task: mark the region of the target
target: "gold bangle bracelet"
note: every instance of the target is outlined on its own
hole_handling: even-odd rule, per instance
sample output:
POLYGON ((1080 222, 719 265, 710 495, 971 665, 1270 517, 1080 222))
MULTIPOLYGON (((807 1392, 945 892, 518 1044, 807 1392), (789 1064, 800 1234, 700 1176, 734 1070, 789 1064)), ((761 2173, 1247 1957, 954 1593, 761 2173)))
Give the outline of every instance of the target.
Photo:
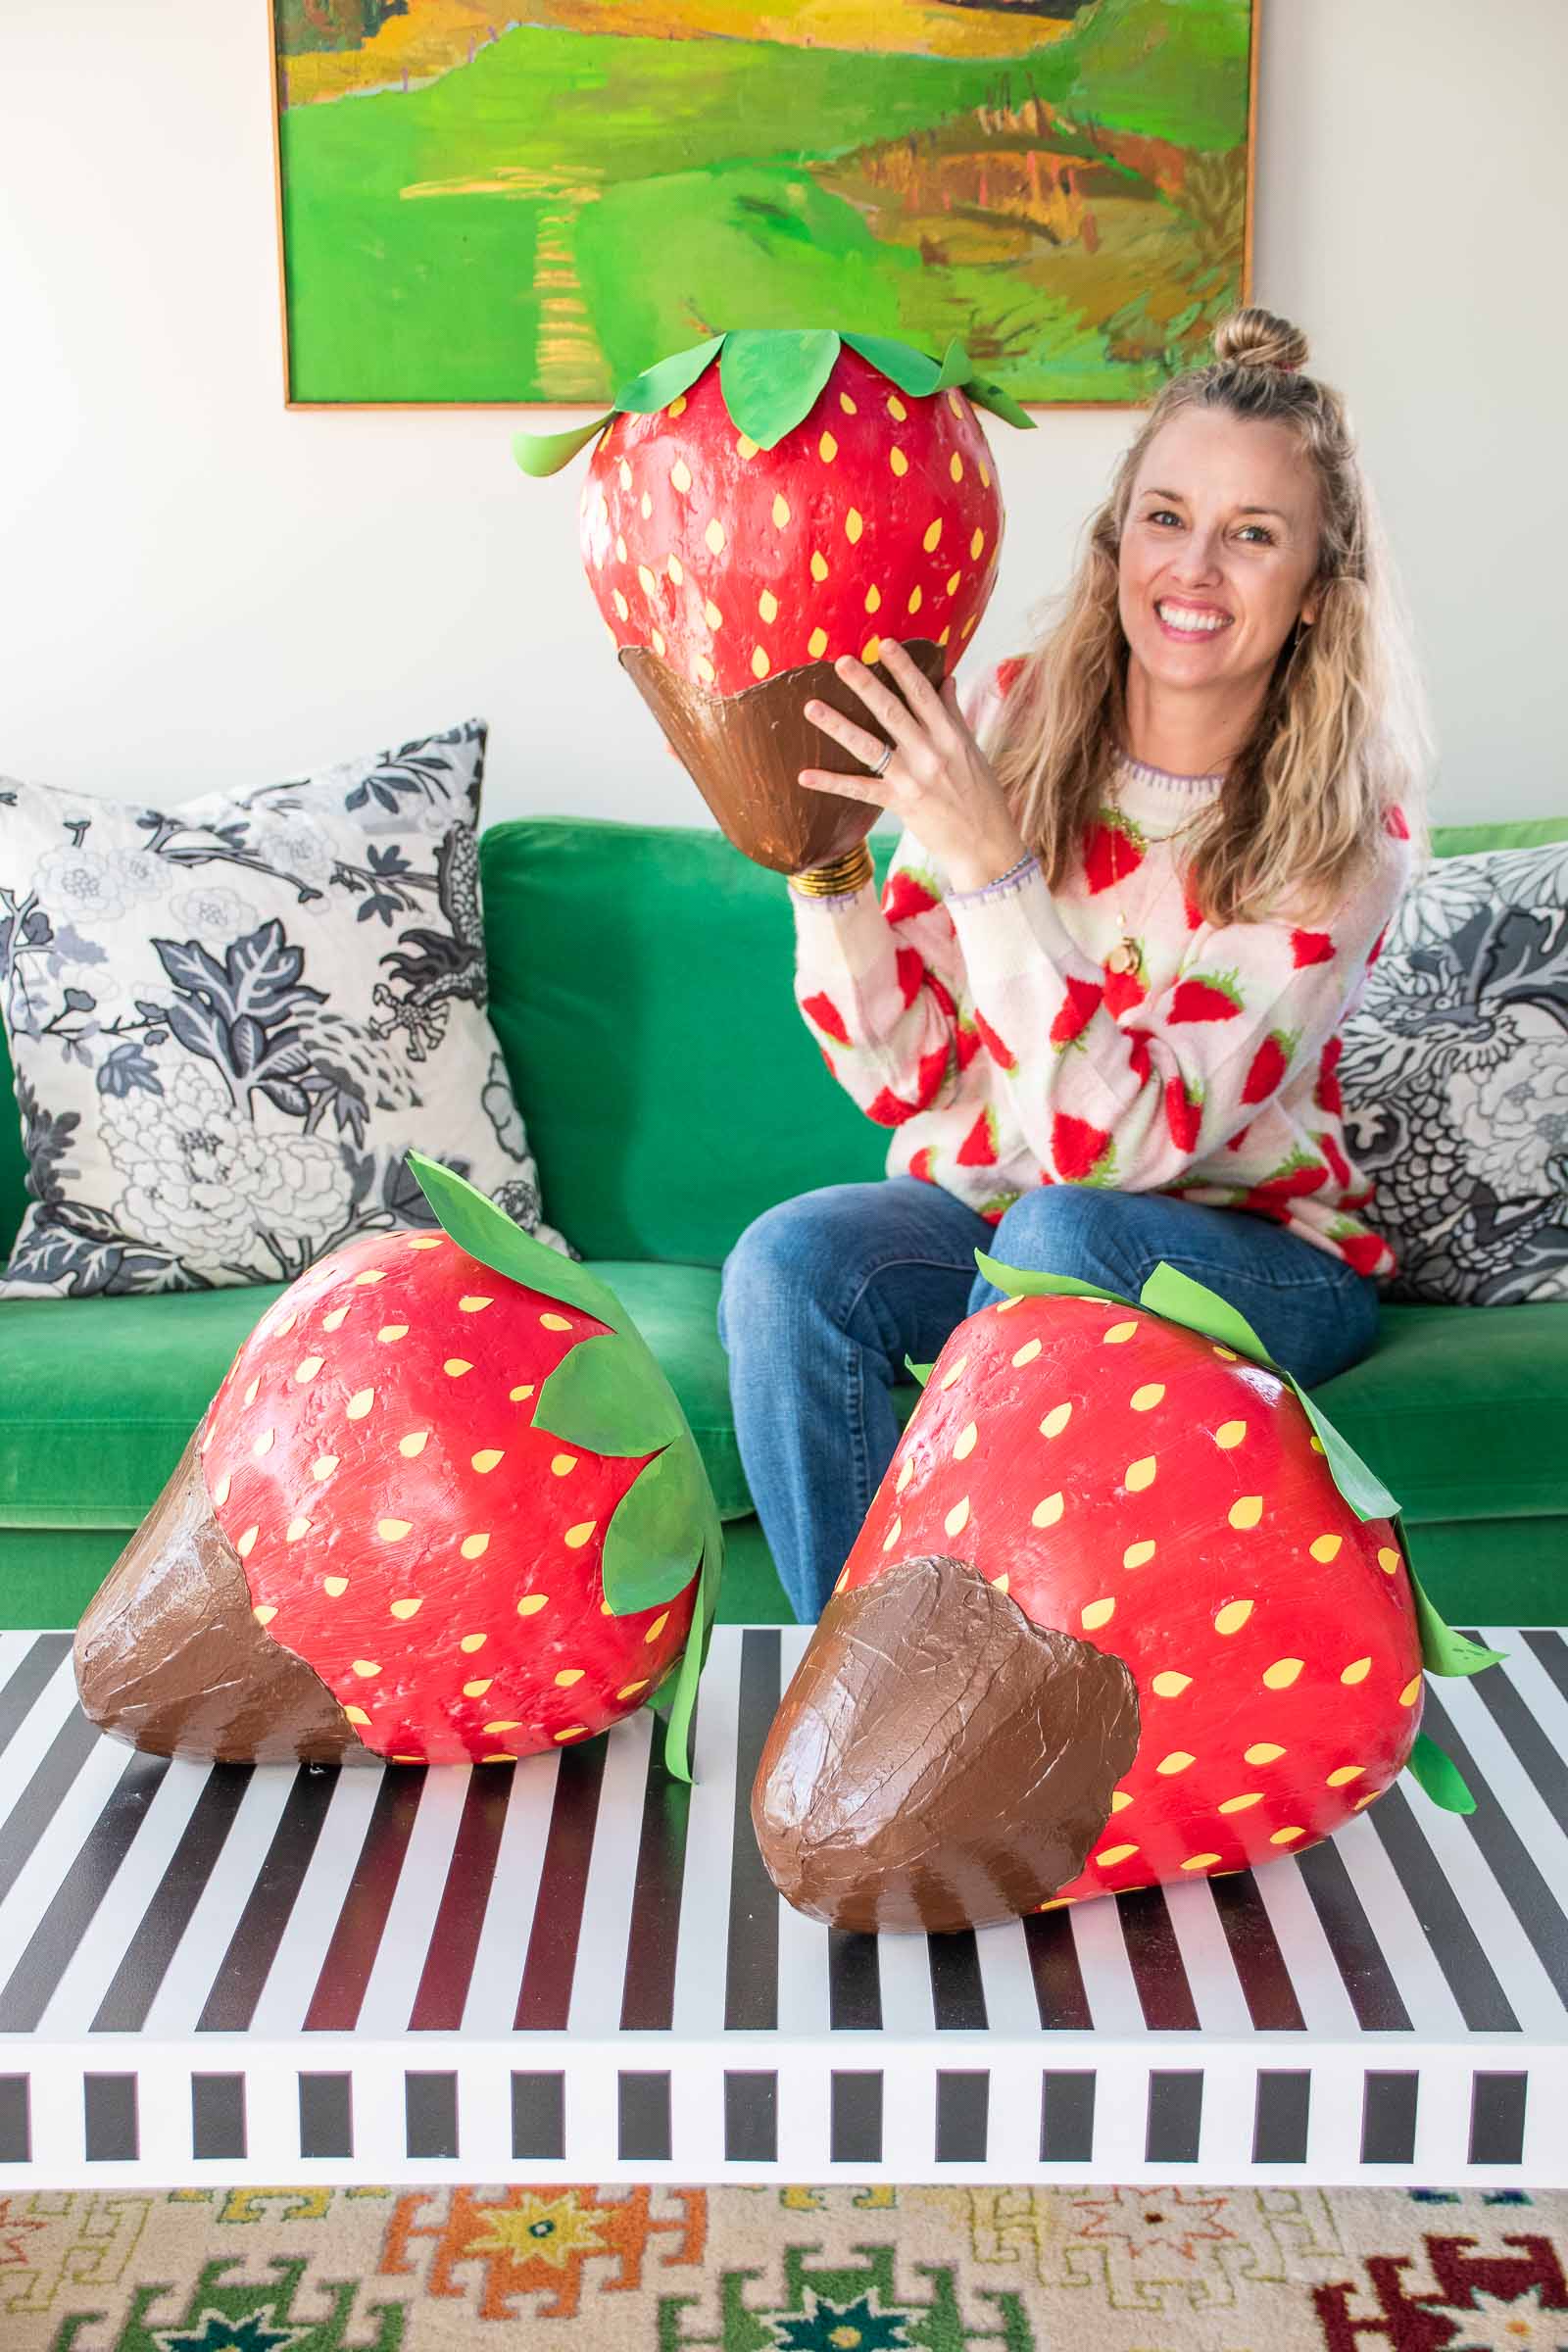
POLYGON ((806 897, 822 897, 849 895, 874 879, 874 865, 868 844, 862 839, 852 851, 831 863, 806 870, 791 877, 791 886, 806 897))

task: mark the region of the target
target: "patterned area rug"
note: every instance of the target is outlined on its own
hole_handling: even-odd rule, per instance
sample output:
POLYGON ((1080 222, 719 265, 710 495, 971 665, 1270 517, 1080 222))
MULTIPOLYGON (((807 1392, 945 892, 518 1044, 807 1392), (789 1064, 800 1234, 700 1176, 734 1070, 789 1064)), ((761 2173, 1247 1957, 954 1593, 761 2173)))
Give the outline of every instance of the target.
POLYGON ((563 2187, 49 2193, 0 2197, 0 2345, 4 2352, 441 2352, 529 2345, 580 2352, 879 2352, 1053 2351, 1068 2343, 1087 2352, 1561 2352, 1568 2343, 1568 2194, 1212 2189, 1170 2187, 563 2187))

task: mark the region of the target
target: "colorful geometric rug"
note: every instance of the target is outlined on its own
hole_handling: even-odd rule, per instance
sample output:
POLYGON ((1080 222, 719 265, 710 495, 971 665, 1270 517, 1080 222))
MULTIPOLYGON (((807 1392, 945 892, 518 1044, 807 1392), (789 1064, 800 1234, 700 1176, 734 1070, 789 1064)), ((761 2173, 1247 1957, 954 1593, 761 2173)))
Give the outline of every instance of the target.
POLYGON ((0 2347, 5 2352, 1543 2352, 1568 2348, 1568 2195, 1199 2187, 603 2187, 38 2192, 0 2196, 0 2347))

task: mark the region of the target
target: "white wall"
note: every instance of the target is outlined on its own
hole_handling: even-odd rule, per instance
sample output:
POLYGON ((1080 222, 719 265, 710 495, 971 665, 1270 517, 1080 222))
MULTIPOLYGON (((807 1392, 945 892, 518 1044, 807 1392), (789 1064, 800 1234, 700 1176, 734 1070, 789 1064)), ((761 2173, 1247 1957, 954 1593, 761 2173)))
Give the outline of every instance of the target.
MULTIPOLYGON (((543 808, 699 823, 707 814, 611 654, 574 553, 579 465, 549 483, 527 483, 511 463, 506 413, 288 413, 282 408, 265 0, 4 0, 0 240, 0 770, 78 787, 177 798, 215 782, 261 783, 480 712, 492 720, 491 817, 543 808)), ((1318 368, 1348 392, 1410 593, 1442 742, 1437 810, 1449 818, 1568 808, 1561 702, 1568 515, 1563 421, 1568 354, 1561 114, 1568 83, 1566 0, 1265 0, 1254 296, 1306 325, 1318 368)), ((1137 419, 1129 411, 1042 415, 1032 436, 993 428, 1010 518, 1001 583, 972 659, 1010 650, 1035 600, 1064 579, 1078 530, 1137 419)))

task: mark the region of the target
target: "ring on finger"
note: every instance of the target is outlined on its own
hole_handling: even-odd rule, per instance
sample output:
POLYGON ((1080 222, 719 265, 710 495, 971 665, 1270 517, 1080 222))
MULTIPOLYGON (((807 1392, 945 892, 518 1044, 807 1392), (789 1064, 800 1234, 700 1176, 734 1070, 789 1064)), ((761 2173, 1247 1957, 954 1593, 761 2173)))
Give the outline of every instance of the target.
POLYGON ((890 764, 895 747, 891 742, 884 745, 881 758, 870 770, 871 776, 879 778, 884 774, 890 764))

